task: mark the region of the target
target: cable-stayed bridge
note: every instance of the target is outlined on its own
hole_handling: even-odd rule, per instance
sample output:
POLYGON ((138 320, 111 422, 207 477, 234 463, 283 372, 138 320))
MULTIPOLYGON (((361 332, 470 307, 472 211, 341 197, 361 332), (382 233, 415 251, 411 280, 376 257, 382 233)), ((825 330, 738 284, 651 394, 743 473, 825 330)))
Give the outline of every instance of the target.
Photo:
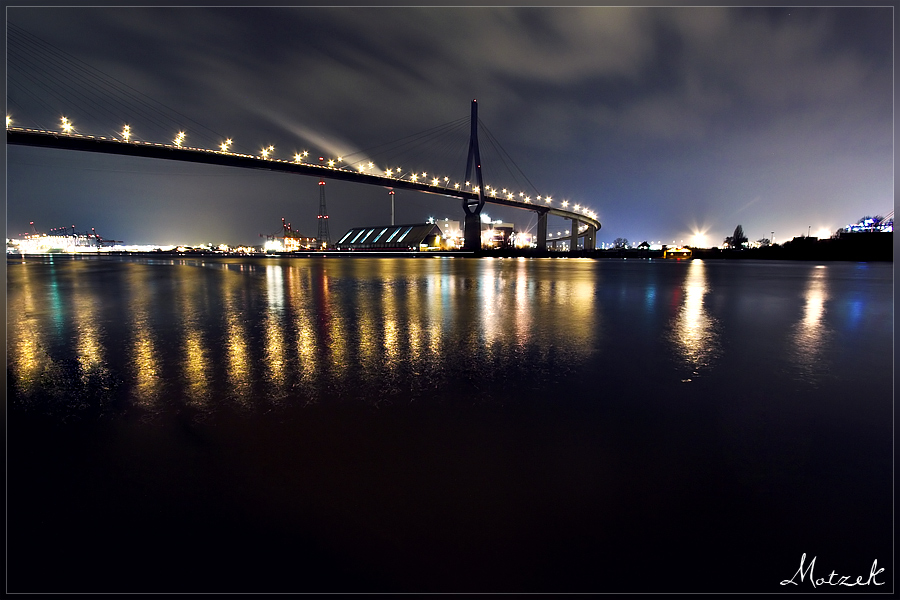
MULTIPOLYGON (((382 145, 378 166, 373 162, 374 150, 333 157, 313 156, 307 151, 296 153, 291 159, 277 158, 272 146, 263 147, 256 153, 236 149, 232 141, 216 134, 198 123, 10 24, 8 96, 7 104, 25 114, 30 106, 45 120, 56 110, 59 121, 54 127, 21 127, 18 122, 36 119, 7 115, 7 143, 11 144, 141 157, 282 172, 426 193, 458 200, 465 215, 465 250, 479 249, 481 241, 481 211, 486 203, 532 211, 536 216, 536 239, 538 249, 547 248, 547 218, 551 215, 572 221, 567 236, 555 239, 553 243, 568 240, 570 249, 594 250, 597 230, 602 226, 595 212, 584 205, 554 198, 548 195, 485 184, 478 135, 483 125, 478 118, 476 101, 472 100, 470 116, 419 134, 382 145), (412 150, 421 154, 423 143, 445 144, 445 151, 456 152, 455 160, 466 156, 464 177, 435 176, 433 171, 386 166, 400 164, 399 156, 412 150), (152 141, 137 136, 140 125, 125 114, 132 114, 149 128, 158 131, 167 127, 177 132, 170 142, 152 141), (468 124, 468 153, 447 145, 440 137, 451 130, 458 130, 468 124), (107 135, 92 134, 61 113, 69 103, 91 123, 107 135), (203 135, 187 135, 184 128, 174 128, 171 123, 190 121, 194 131, 202 131, 203 135), (210 147, 188 144, 188 138, 205 138, 210 147), (111 127, 108 120, 122 119, 111 127)), ((490 144, 496 148, 500 145, 488 132, 490 144)))

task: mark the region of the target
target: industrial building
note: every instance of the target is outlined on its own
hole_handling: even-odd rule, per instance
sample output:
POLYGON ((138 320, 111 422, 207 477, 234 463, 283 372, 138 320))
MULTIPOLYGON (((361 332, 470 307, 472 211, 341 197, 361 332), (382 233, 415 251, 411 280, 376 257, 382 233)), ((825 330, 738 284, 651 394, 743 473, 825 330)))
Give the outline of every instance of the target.
POLYGON ((435 223, 420 223, 418 224, 392 225, 385 225, 374 227, 363 227, 350 229, 335 245, 335 249, 341 250, 398 251, 430 251, 447 249, 443 233, 440 227, 435 223))

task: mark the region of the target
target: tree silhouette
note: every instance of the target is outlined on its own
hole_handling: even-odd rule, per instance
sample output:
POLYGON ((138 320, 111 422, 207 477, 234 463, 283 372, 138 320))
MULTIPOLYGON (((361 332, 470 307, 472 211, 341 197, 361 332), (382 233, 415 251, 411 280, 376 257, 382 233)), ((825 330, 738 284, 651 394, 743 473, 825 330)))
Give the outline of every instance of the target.
POLYGON ((616 238, 613 243, 615 248, 627 248, 629 242, 628 242, 627 238, 623 238, 619 237, 621 238, 616 238))
POLYGON ((742 248, 744 244, 748 242, 748 239, 745 235, 742 227, 739 223, 734 231, 733 235, 725 238, 724 243, 731 248, 742 248))

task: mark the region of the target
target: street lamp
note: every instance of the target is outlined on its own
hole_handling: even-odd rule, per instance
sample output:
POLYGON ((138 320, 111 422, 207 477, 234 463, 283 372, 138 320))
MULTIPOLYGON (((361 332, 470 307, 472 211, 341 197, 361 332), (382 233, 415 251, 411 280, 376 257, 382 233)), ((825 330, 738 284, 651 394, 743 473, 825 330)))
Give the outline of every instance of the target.
POLYGON ((394 198, 395 192, 391 189, 389 192, 390 197, 391 201, 391 225, 392 227, 395 223, 394 202, 394 198))

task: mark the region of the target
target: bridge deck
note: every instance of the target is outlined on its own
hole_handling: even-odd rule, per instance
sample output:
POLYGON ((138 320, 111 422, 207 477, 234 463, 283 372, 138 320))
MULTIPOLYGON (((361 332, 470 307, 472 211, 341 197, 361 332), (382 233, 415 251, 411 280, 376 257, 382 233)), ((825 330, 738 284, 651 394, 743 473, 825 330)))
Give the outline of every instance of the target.
MULTIPOLYGON (((264 158, 252 155, 142 141, 127 141, 118 139, 31 129, 7 127, 7 144, 85 151, 235 167, 268 170, 380 186, 387 188, 404 189, 464 200, 478 200, 478 193, 409 181, 387 176, 361 173, 341 167, 264 158)), ((599 230, 601 226, 599 220, 585 214, 570 210, 493 196, 484 195, 485 202, 519 208, 576 220, 599 230)))

